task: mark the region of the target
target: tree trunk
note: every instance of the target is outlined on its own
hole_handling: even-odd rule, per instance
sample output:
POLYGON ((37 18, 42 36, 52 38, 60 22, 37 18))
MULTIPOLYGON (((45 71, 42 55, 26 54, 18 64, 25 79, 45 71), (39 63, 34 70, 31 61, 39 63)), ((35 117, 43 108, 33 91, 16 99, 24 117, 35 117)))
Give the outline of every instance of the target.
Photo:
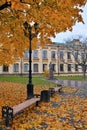
POLYGON ((85 80, 86 74, 86 65, 84 65, 83 67, 82 65, 83 76, 83 80, 85 80))

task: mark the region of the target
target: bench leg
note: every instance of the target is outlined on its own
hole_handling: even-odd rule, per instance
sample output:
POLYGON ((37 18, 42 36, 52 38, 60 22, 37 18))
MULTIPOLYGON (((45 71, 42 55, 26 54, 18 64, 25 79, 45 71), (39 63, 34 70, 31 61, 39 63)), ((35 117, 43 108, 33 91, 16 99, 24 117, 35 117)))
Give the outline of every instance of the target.
POLYGON ((58 90, 59 94, 62 90, 62 88, 61 88, 58 90))
POLYGON ((41 101, 36 101, 36 107, 40 106, 39 105, 39 102, 41 101))
POLYGON ((12 120, 13 122, 13 109, 7 106, 3 106, 2 109, 2 118, 5 119, 5 123, 6 127, 9 127, 10 123, 9 124, 9 120, 12 120))
POLYGON ((7 115, 5 119, 5 123, 6 127, 9 127, 9 116, 7 115))

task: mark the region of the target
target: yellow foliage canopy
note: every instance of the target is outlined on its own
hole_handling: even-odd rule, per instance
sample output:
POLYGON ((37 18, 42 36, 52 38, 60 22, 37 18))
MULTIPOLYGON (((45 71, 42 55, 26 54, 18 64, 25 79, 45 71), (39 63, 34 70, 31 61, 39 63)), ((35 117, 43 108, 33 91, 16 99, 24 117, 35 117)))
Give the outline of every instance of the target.
MULTIPOLYGON (((37 45, 37 41, 39 40, 41 44, 39 45, 42 45, 50 43, 50 37, 55 37, 55 34, 64 31, 68 30, 66 29, 72 30, 72 26, 74 25, 76 21, 83 22, 82 18, 79 12, 83 11, 78 7, 85 5, 86 1, 84 0, 74 0, 76 1, 70 0, 0 0, 0 55, 4 57, 3 58, 4 60, 5 54, 6 51, 9 50, 9 52, 13 55, 9 55, 9 61, 5 58, 5 62, 8 62, 13 61, 13 58, 14 60, 16 56, 23 56, 23 51, 29 47, 29 36, 25 37, 24 32, 25 30, 23 26, 23 24, 26 20, 29 24, 32 22, 37 22, 38 24, 38 32, 39 36, 37 40, 36 39, 36 38, 32 40, 33 49, 36 49, 37 45), (4 49, 3 51, 2 48, 3 50, 2 46, 4 46, 4 49), (5 53, 4 51, 5 50, 6 50, 5 53), (15 51, 16 49, 16 53, 15 51)), ((3 64, 4 62, 3 60, 1 61, 0 59, 0 64, 3 64)))

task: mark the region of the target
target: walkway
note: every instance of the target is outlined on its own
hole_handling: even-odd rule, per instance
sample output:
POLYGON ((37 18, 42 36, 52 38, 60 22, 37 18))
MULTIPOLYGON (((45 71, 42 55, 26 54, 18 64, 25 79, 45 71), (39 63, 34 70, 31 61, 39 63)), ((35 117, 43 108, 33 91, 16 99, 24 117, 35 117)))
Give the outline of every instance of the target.
MULTIPOLYGON (((79 81, 69 80, 65 80, 56 79, 52 80, 47 80, 56 84, 61 84, 67 87, 70 87, 78 89, 79 90, 75 93, 72 93, 73 96, 79 96, 85 98, 87 98, 87 82, 85 81, 79 81)), ((65 95, 64 93, 63 96, 65 95)))
POLYGON ((87 82, 85 81, 79 81, 69 80, 65 80, 55 79, 54 81, 55 83, 59 83, 64 85, 70 87, 80 88, 87 89, 87 82))

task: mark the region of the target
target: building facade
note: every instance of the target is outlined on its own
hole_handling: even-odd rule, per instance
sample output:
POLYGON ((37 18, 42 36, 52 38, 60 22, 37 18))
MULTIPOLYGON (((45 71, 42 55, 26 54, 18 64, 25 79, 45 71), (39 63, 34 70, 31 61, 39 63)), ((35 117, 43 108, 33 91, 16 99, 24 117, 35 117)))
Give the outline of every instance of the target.
MULTIPOLYGON (((32 51, 32 74, 43 74, 47 68, 47 70, 49 70, 49 66, 51 62, 53 66, 53 70, 54 74, 59 75, 78 75, 82 74, 82 70, 80 66, 78 66, 76 62, 75 57, 73 57, 72 50, 73 49, 68 49, 64 44, 53 43, 53 44, 43 46, 45 47, 40 47, 40 46, 35 50, 32 51)), ((29 72, 29 52, 27 49, 24 53, 24 57, 22 58, 17 58, 15 63, 11 65, 7 66, 0 66, 0 74, 11 74, 15 75, 20 74, 27 75, 29 72)), ((76 41, 72 41, 78 43, 80 42, 78 40, 74 40, 76 41)), ((80 57, 79 58, 80 60, 80 57)))
MULTIPOLYGON (((33 50, 32 53, 32 73, 35 74, 43 74, 45 70, 45 69, 49 69, 49 65, 51 61, 53 65, 53 69, 54 73, 58 73, 58 64, 57 66, 58 62, 57 64, 58 60, 57 61, 58 57, 58 49, 56 45, 52 44, 51 45, 47 45, 43 47, 41 47, 39 46, 37 50, 33 50)), ((9 65, 9 67, 2 65, 4 66, 0 66, 0 74, 28 74, 29 70, 29 52, 27 49, 24 53, 24 57, 22 58, 18 58, 16 59, 16 63, 11 65, 9 65)))

